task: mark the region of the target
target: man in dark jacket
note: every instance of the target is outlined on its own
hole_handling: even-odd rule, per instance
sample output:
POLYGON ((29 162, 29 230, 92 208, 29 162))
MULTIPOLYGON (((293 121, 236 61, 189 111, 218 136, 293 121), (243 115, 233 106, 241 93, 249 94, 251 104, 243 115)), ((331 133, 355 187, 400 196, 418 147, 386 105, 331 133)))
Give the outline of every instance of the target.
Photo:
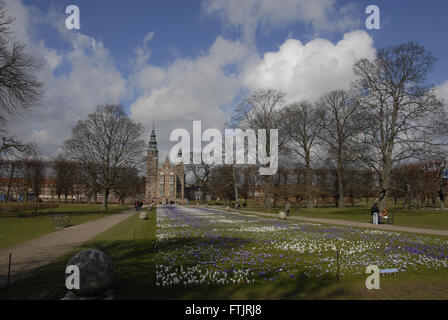
POLYGON ((380 210, 377 203, 376 202, 372 208, 371 207, 372 223, 374 224, 378 224, 378 218, 380 211, 380 210))

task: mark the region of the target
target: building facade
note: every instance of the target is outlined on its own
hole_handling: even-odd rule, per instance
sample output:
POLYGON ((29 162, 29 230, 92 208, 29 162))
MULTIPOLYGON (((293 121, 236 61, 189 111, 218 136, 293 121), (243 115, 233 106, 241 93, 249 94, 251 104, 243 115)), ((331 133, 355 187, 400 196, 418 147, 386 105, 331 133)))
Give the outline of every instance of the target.
MULTIPOLYGON (((157 147, 157 142, 155 129, 153 127, 147 151, 147 157, 146 162, 147 166, 146 171, 146 189, 145 198, 147 203, 179 203, 183 204, 187 202, 185 195, 185 170, 183 162, 177 165, 170 163, 168 156, 165 159, 163 164, 159 164, 159 153, 157 147)), ((178 155, 181 156, 181 151, 178 155)))

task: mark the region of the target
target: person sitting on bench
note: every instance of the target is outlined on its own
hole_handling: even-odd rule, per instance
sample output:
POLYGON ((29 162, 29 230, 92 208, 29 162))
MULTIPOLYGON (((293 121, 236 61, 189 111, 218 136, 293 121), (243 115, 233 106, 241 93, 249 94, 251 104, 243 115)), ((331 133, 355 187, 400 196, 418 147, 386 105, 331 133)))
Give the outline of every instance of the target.
POLYGON ((379 221, 383 220, 381 219, 386 219, 386 220, 390 218, 388 217, 389 213, 385 207, 384 209, 380 216, 379 221))

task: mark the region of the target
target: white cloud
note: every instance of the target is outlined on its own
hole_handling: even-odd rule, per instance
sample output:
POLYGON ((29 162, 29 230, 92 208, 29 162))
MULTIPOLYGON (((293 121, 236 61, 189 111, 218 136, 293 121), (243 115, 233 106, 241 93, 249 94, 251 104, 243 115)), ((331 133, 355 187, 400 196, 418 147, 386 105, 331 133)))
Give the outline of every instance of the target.
POLYGON ((165 68, 148 64, 132 76, 131 84, 143 93, 131 107, 131 117, 147 125, 149 131, 153 118, 156 121, 160 144, 166 147, 169 143, 169 133, 176 128, 184 128, 190 131, 193 120, 202 120, 204 128, 221 128, 230 117, 230 113, 223 110, 221 106, 234 106, 242 93, 260 88, 272 88, 284 90, 288 95, 288 100, 314 99, 331 90, 348 88, 353 78, 352 67, 354 62, 362 58, 373 58, 375 53, 371 37, 363 31, 347 33, 336 45, 325 39, 316 39, 304 44, 294 39, 287 39, 276 52, 269 52, 260 58, 253 47, 239 41, 235 42, 218 37, 208 52, 193 59, 178 59, 165 68), (230 68, 233 72, 226 72, 230 68))
POLYGON ((232 26, 240 28, 243 34, 243 39, 250 42, 253 41, 256 30, 260 27, 268 30, 270 29, 281 28, 295 22, 301 22, 312 26, 315 32, 330 32, 337 31, 342 32, 359 27, 360 23, 357 12, 357 5, 350 3, 337 9, 337 0, 284 0, 280 2, 276 0, 204 0, 202 3, 202 8, 205 14, 212 15, 217 14, 227 26, 232 26))
MULTIPOLYGON (((151 64, 149 44, 156 33, 150 31, 142 40, 142 44, 136 48, 132 63, 134 72, 127 81, 118 71, 108 51, 101 42, 77 32, 64 30, 64 16, 55 12, 43 13, 34 8, 22 5, 20 1, 12 1, 14 8, 10 13, 17 17, 16 32, 32 54, 44 62, 45 67, 41 75, 46 91, 45 102, 13 122, 13 132, 24 140, 36 142, 43 153, 50 156, 55 154, 60 144, 70 136, 70 129, 77 121, 93 111, 98 104, 120 103, 129 88, 138 95, 130 107, 130 116, 135 120, 144 124, 149 132, 154 118, 162 154, 168 152, 170 132, 176 128, 190 129, 193 120, 203 120, 203 128, 221 128, 230 117, 231 109, 248 90, 269 87, 285 90, 290 99, 312 99, 329 90, 347 87, 352 79, 351 66, 360 57, 372 57, 374 52, 372 40, 365 32, 359 31, 348 33, 336 45, 324 39, 316 39, 304 44, 294 39, 287 39, 276 52, 270 52, 260 56, 254 44, 243 40, 232 41, 218 36, 208 50, 192 58, 179 57, 166 66, 151 64), (35 26, 40 23, 49 23, 58 30, 60 37, 69 44, 68 49, 55 49, 48 46, 34 35, 35 26)), ((289 23, 298 19, 321 29, 325 27, 329 17, 336 11, 333 0, 324 0, 315 2, 286 0, 282 7, 269 0, 258 0, 218 2, 209 0, 204 7, 208 13, 235 11, 237 15, 231 17, 231 24, 239 26, 250 33, 251 22, 255 29, 260 25, 267 27, 289 23)), ((343 29, 352 24, 350 19, 346 21, 342 18, 334 21, 343 29)))
POLYGON ((149 42, 153 39, 155 33, 153 30, 152 32, 148 32, 145 37, 144 37, 142 46, 140 46, 136 47, 134 51, 135 53, 135 59, 133 64, 135 69, 141 68, 149 60, 151 55, 151 51, 148 47, 149 42))
POLYGON ((148 32, 145 37, 143 42, 145 46, 152 40, 155 34, 155 33, 153 30, 152 32, 148 32))
MULTIPOLYGON (((20 1, 8 1, 7 5, 10 15, 17 18, 12 27, 15 34, 20 42, 26 45, 26 50, 34 57, 43 63, 43 69, 38 76, 45 85, 45 94, 42 104, 32 109, 10 123, 11 132, 25 141, 35 142, 43 154, 51 156, 56 154, 61 143, 70 136, 71 128, 77 121, 93 111, 98 104, 118 103, 125 93, 126 81, 115 68, 109 53, 102 43, 80 33, 66 30, 62 27, 58 28, 61 38, 68 42, 69 47, 68 51, 60 51, 46 46, 44 42, 37 40, 33 33, 38 23, 49 21, 54 25, 55 19, 45 19, 44 14, 35 8, 23 5, 20 1), (58 73, 59 68, 65 69, 58 73)), ((63 27, 64 15, 62 15, 57 17, 63 27)), ((48 15, 55 15, 51 11, 48 15)))
POLYGON ((372 39, 365 31, 354 31, 344 35, 343 39, 336 44, 324 39, 315 39, 305 44, 295 39, 287 39, 276 52, 268 52, 261 58, 250 63, 242 75, 243 83, 252 90, 259 88, 271 88, 280 89, 287 93, 289 100, 300 100, 305 99, 314 100, 323 94, 331 90, 348 88, 353 78, 352 67, 355 62, 362 58, 373 58, 375 53, 372 39))
POLYGON ((238 71, 242 63, 250 54, 249 48, 239 41, 232 42, 219 36, 207 52, 193 59, 177 59, 167 67, 163 68, 152 65, 147 65, 134 75, 131 82, 136 87, 141 90, 142 94, 131 107, 131 117, 145 124, 149 131, 153 119, 155 119, 159 138, 159 144, 168 146, 170 132, 176 128, 184 128, 190 131, 193 120, 202 120, 204 128, 220 128, 229 117, 228 112, 224 111, 222 107, 232 105, 233 101, 242 88, 238 71), (229 67, 236 68, 234 73, 227 71, 229 67))

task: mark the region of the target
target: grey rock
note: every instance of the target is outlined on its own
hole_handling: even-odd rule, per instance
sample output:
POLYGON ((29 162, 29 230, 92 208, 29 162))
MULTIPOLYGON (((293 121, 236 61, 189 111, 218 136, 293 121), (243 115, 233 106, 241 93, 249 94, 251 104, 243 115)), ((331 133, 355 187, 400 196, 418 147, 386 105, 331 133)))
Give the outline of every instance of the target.
POLYGON ((143 220, 149 219, 148 218, 148 213, 145 211, 141 211, 139 215, 139 218, 143 220))
POLYGON ((114 292, 114 290, 110 289, 108 290, 104 293, 106 297, 107 296, 113 296, 114 292))
POLYGON ((94 249, 88 249, 80 252, 70 259, 67 265, 77 265, 80 271, 80 290, 73 290, 73 293, 79 297, 83 297, 83 298, 100 296, 104 294, 106 290, 110 289, 113 284, 114 278, 114 267, 112 262, 108 256, 104 252, 94 249))
POLYGON ((66 294, 61 300, 79 300, 79 296, 78 298, 72 291, 68 291, 66 294))

